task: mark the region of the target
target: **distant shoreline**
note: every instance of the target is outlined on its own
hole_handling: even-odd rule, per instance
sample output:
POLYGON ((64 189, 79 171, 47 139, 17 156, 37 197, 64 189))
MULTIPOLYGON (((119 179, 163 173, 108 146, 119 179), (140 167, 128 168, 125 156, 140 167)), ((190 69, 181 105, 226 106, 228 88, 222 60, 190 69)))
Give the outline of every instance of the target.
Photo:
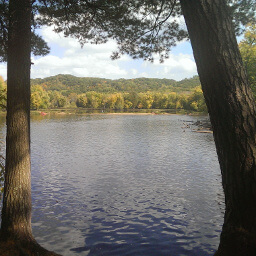
POLYGON ((207 115, 207 113, 197 112, 190 112, 183 110, 175 110, 155 109, 148 110, 148 109, 143 110, 139 109, 126 111, 120 111, 116 110, 116 111, 111 110, 89 109, 46 109, 44 110, 31 110, 31 115, 39 115, 43 116, 52 115, 83 115, 188 115, 199 116, 203 116, 207 115))
MULTIPOLYGON (((30 110, 31 116, 43 116, 41 117, 47 116, 76 115, 128 115, 126 116, 133 115, 184 115, 199 116, 203 116, 207 115, 207 113, 199 112, 189 112, 184 110, 172 111, 169 110, 165 111, 165 109, 152 109, 151 111, 147 109, 145 110, 140 110, 140 109, 132 111, 119 111, 121 112, 115 111, 104 111, 97 109, 96 110, 90 109, 45 109, 41 110, 30 110)), ((5 118, 6 116, 6 111, 0 111, 0 118, 5 118)))

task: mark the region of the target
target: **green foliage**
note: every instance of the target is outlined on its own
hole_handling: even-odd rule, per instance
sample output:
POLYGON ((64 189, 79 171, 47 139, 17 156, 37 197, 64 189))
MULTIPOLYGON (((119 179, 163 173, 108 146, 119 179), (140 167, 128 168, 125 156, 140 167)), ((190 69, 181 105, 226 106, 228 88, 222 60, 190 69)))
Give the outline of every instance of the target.
POLYGON ((239 47, 241 53, 245 68, 246 68, 249 82, 252 89, 255 97, 256 97, 256 23, 254 24, 249 24, 246 26, 246 30, 244 35, 244 39, 240 42, 239 47))
MULTIPOLYGON (((9 0, 0 0, 0 62, 6 62, 7 60, 8 37, 9 23, 9 19, 10 15, 9 10, 9 0)), ((31 39, 31 52, 36 56, 43 55, 43 56, 49 53, 50 51, 49 47, 48 47, 46 42, 42 39, 42 37, 37 34, 36 33, 36 28, 38 28, 39 23, 38 25, 34 18, 36 14, 38 14, 39 9, 37 5, 35 3, 33 6, 33 13, 32 11, 33 17, 31 39)))
POLYGON ((116 58, 121 54, 129 53, 133 58, 142 58, 146 60, 152 60, 152 54, 159 54, 161 59, 167 57, 171 47, 175 45, 177 41, 180 41, 187 37, 187 33, 178 21, 181 12, 179 3, 175 0, 165 1, 150 1, 146 0, 142 1, 133 0, 129 1, 107 1, 103 0, 93 1, 78 1, 72 0, 68 1, 62 0, 57 1, 47 0, 39 0, 37 3, 40 14, 37 21, 41 24, 53 25, 56 32, 62 32, 67 36, 71 36, 78 39, 82 45, 89 42, 98 44, 104 43, 109 39, 114 39, 118 45, 118 51, 114 53, 112 57, 116 58))
POLYGON ((32 32, 31 41, 31 49, 32 53, 36 56, 43 56, 47 55, 50 51, 50 49, 47 44, 43 39, 42 37, 36 34, 34 33, 36 32, 32 32))
POLYGON ((200 86, 199 86, 195 88, 193 92, 188 98, 189 108, 194 111, 205 112, 207 112, 207 106, 206 106, 202 90, 200 86))
POLYGON ((0 109, 6 109, 6 104, 7 92, 7 88, 5 83, 2 77, 0 75, 0 109))
MULTIPOLYGON (((113 59, 117 58, 122 54, 128 54, 134 58, 141 58, 145 60, 153 61, 153 57, 156 53, 162 62, 168 56, 171 48, 178 42, 188 38, 188 33, 184 28, 184 24, 179 20, 182 15, 179 1, 175 0, 164 1, 146 0, 141 1, 135 0, 126 1, 102 0, 93 1, 59 0, 37 0, 32 2, 32 27, 31 50, 34 55, 45 55, 49 53, 49 48, 46 43, 40 36, 36 34, 37 29, 44 25, 53 26, 56 33, 63 32, 65 36, 70 36, 76 38, 83 45, 88 42, 97 44, 106 42, 110 39, 117 41, 118 49, 112 55, 113 59)), ((255 22, 255 13, 256 0, 227 0, 234 23, 237 34, 241 34, 244 25, 248 24, 248 22, 255 22)), ((0 0, 0 61, 7 61, 7 48, 9 24, 9 0, 0 0)))
POLYGON ((117 93, 115 96, 116 98, 115 105, 115 109, 122 110, 120 109, 124 109, 124 98, 122 94, 121 93, 117 93))
POLYGON ((230 7, 231 14, 233 18, 233 22, 235 29, 237 35, 241 35, 244 31, 245 26, 250 23, 254 23, 255 25, 256 19, 256 0, 227 0, 228 3, 230 7))
POLYGON ((109 80, 97 78, 79 78, 68 75, 60 75, 43 79, 36 79, 32 80, 31 95, 31 109, 54 108, 72 108, 76 107, 98 109, 113 109, 117 110, 128 109, 183 109, 191 111, 207 112, 204 100, 198 77, 196 76, 190 79, 185 79, 178 82, 167 79, 153 79, 145 78, 109 80), (84 92, 84 87, 87 90, 84 92), (36 82, 40 84, 35 85, 36 82))
POLYGON ((94 91, 90 91, 92 92, 87 92, 86 95, 88 103, 87 101, 87 107, 90 108, 96 109, 101 107, 101 94, 94 91))
POLYGON ((77 107, 79 107, 86 108, 87 104, 88 101, 86 95, 84 94, 82 94, 78 96, 76 102, 77 107))
MULTIPOLYGON (((141 59, 152 61, 155 54, 159 55, 162 62, 167 57, 171 48, 179 41, 189 37, 180 19, 182 15, 179 1, 174 0, 162 1, 143 0, 117 1, 111 0, 106 2, 105 0, 90 1, 62 0, 57 1, 47 0, 37 0, 35 5, 40 14, 37 20, 39 24, 53 25, 56 32, 63 32, 65 36, 70 36, 78 39, 82 46, 88 42, 97 44, 104 43, 110 39, 114 39, 117 43, 118 47, 117 51, 113 53, 112 58, 117 58, 122 54, 128 54, 134 58, 143 58, 141 59)), ((242 26, 255 19, 255 0, 228 0, 231 15, 232 15, 237 34, 241 33, 242 26)))
POLYGON ((38 85, 33 85, 31 88, 31 109, 45 109, 49 107, 49 96, 47 92, 46 92, 42 86, 38 85))
POLYGON ((154 99, 152 93, 148 92, 149 93, 140 93, 139 96, 139 102, 137 107, 141 109, 148 109, 152 108, 153 102, 154 104, 154 99))
POLYGON ((187 91, 189 92, 201 84, 197 75, 189 79, 184 79, 178 82, 172 79, 143 78, 129 79, 121 79, 113 80, 101 78, 95 78, 77 77, 70 75, 57 75, 55 76, 49 77, 42 79, 32 79, 31 82, 32 86, 35 85, 41 85, 47 91, 58 91, 64 94, 68 95, 71 93, 82 94, 93 91, 101 93, 106 93, 125 92, 130 93, 130 100, 135 106, 136 104, 137 98, 136 94, 149 91, 168 92, 172 91, 178 93, 187 91))
POLYGON ((95 78, 78 78, 68 75, 58 75, 58 76, 42 79, 38 79, 32 80, 32 84, 38 81, 41 85, 32 85, 31 106, 34 109, 50 107, 54 108, 65 107, 76 107, 86 108, 129 109, 139 108, 148 109, 154 108, 159 109, 178 109, 183 108, 196 111, 206 111, 201 105, 204 101, 201 89, 198 89, 199 81, 197 76, 190 79, 185 79, 179 82, 173 80, 163 79, 148 79, 144 78, 136 79, 127 79, 110 80, 95 78), (134 91, 126 92, 132 89, 137 89, 138 93, 134 91), (90 91, 83 92, 84 87, 87 90, 94 89, 90 91), (78 89, 82 85, 82 94, 78 89), (73 90, 78 91, 78 94, 71 91, 73 90), (181 91, 183 87, 185 90, 181 91), (69 92, 67 97, 67 92, 69 92))
POLYGON ((132 109, 136 108, 137 105, 139 101, 139 97, 137 93, 133 91, 131 92, 126 94, 125 96, 125 100, 127 108, 134 108, 132 109), (131 107, 128 107, 129 106, 131 107))

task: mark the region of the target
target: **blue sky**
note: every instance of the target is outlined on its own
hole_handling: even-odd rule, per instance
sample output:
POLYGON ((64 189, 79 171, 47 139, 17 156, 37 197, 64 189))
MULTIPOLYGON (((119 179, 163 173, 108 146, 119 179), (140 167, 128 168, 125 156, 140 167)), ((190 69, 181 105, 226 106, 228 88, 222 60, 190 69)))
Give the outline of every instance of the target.
MULTIPOLYGON (((78 42, 74 39, 70 38, 66 38, 59 34, 54 33, 50 27, 41 29, 41 34, 51 48, 51 51, 49 55, 42 57, 31 58, 34 64, 31 69, 31 78, 42 78, 59 74, 69 74, 81 77, 98 77, 111 79, 126 78, 126 79, 139 77, 164 78, 179 80, 197 75, 196 67, 192 52, 191 46, 189 42, 183 42, 174 47, 170 53, 170 57, 162 64, 159 63, 158 57, 156 57, 154 63, 151 63, 140 60, 134 60, 127 56, 123 56, 118 60, 112 61, 110 58, 111 53, 117 48, 115 42, 111 41, 105 44, 99 45, 86 44, 82 49, 78 42)), ((6 64, 0 63, 0 75, 6 80, 6 64)))

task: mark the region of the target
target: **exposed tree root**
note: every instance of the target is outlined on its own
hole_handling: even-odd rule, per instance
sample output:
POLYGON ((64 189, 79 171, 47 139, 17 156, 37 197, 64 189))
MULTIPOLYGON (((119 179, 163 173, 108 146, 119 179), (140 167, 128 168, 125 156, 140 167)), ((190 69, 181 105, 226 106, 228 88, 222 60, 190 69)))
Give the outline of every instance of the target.
POLYGON ((48 251, 35 242, 25 242, 21 243, 18 241, 10 240, 6 240, 8 241, 0 241, 0 256, 62 256, 53 252, 48 251))

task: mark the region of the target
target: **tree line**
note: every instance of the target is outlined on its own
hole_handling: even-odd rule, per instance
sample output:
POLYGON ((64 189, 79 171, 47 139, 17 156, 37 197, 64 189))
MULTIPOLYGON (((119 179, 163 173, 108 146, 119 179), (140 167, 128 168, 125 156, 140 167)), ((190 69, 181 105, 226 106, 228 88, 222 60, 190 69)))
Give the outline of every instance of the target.
POLYGON ((146 78, 124 79, 123 78, 114 80, 102 78, 86 77, 78 77, 71 75, 66 75, 61 74, 53 76, 44 78, 31 79, 31 85, 42 85, 45 89, 50 90, 55 90, 64 92, 65 96, 71 92, 74 92, 78 94, 85 93, 90 91, 94 91, 104 93, 126 92, 133 91, 138 93, 141 92, 153 91, 164 92, 178 92, 176 93, 188 92, 200 84, 198 75, 188 79, 187 78, 180 81, 176 81, 172 79, 146 78))
MULTIPOLYGON (((68 75, 58 75, 53 77, 42 79, 32 79, 31 94, 31 101, 30 105, 32 110, 46 109, 67 108, 111 109, 117 110, 130 109, 173 109, 178 110, 183 109, 189 111, 207 112, 207 108, 204 99, 199 80, 197 76, 189 79, 185 79, 178 82, 168 79, 147 79, 149 78, 108 80, 97 78, 79 78, 68 75), (130 91, 133 87, 138 89, 130 91), (77 81, 82 81, 79 86, 77 81), (72 80, 77 83, 72 84, 72 80), (170 90, 170 88, 175 88, 175 90, 170 90), (134 85, 135 82, 140 84, 134 85), (80 88, 81 83, 83 89, 80 88), (101 88, 105 86, 105 90, 101 88)), ((2 78, 0 80, 0 90, 2 97, 0 100, 1 107, 5 109, 6 89, 6 85, 2 78)))
POLYGON ((74 108, 79 107, 79 108, 102 109, 113 109, 117 110, 130 109, 181 109, 195 111, 206 112, 207 110, 204 100, 203 94, 200 86, 196 87, 190 94, 179 94, 175 92, 164 93, 158 92, 144 92, 138 93, 134 92, 114 93, 101 93, 92 91, 82 94, 71 93, 66 96, 58 91, 46 91, 41 85, 32 86, 31 101, 31 109, 65 108, 74 108))

